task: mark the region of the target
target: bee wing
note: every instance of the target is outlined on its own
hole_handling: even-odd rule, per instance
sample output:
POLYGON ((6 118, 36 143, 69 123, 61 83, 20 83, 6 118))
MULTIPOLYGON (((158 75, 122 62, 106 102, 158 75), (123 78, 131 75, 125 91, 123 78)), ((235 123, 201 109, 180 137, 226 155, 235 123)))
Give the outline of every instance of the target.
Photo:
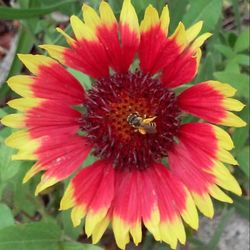
POLYGON ((148 134, 146 133, 153 134, 157 132, 157 131, 155 126, 151 126, 150 124, 144 124, 139 128, 139 132, 142 134, 148 134))
POLYGON ((149 124, 156 119, 156 116, 152 117, 144 119, 143 120, 144 125, 145 124, 149 124))

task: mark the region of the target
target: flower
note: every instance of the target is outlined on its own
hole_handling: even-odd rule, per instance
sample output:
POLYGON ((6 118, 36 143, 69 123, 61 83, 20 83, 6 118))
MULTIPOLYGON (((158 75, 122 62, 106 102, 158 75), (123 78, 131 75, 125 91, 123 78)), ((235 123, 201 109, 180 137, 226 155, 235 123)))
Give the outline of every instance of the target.
POLYGON ((197 73, 201 55, 200 47, 211 34, 207 33, 198 36, 202 27, 201 21, 186 29, 181 22, 172 36, 168 36, 169 17, 168 6, 164 7, 161 16, 150 4, 146 9, 144 18, 139 27, 137 15, 130 0, 124 0, 119 24, 116 19, 111 8, 107 2, 102 1, 99 8, 100 16, 88 5, 83 5, 84 21, 73 15, 70 20, 75 37, 70 37, 61 29, 56 29, 66 38, 69 48, 55 45, 42 45, 52 58, 40 55, 19 55, 20 59, 34 76, 13 76, 8 81, 9 86, 23 98, 12 100, 7 104, 21 112, 3 117, 2 123, 10 127, 22 129, 13 133, 6 141, 7 145, 18 149, 17 153, 12 156, 12 160, 35 160, 36 162, 24 178, 24 183, 40 171, 45 171, 36 190, 36 194, 71 175, 78 170, 90 152, 96 157, 96 161, 88 167, 79 170, 70 183, 61 202, 60 210, 72 209, 71 215, 74 226, 78 225, 85 216, 85 233, 93 238, 93 244, 98 242, 111 223, 117 244, 121 249, 125 249, 131 235, 136 246, 142 239, 142 224, 150 231, 156 240, 165 242, 175 249, 178 242, 185 244, 186 238, 184 222, 197 230, 198 220, 197 207, 206 217, 212 217, 214 212, 211 197, 230 204, 232 200, 221 188, 241 196, 241 188, 224 163, 239 165, 229 151, 234 147, 229 134, 219 127, 210 123, 234 127, 242 127, 246 123, 230 111, 240 111, 245 106, 240 102, 231 98, 237 91, 229 85, 215 81, 208 81, 196 84, 178 94, 174 91, 182 85, 193 80, 197 73), (87 91, 62 65, 76 69, 95 79, 93 86, 87 91), (207 121, 184 123, 182 118, 189 114, 207 121), (130 68, 137 64, 137 70, 130 68))

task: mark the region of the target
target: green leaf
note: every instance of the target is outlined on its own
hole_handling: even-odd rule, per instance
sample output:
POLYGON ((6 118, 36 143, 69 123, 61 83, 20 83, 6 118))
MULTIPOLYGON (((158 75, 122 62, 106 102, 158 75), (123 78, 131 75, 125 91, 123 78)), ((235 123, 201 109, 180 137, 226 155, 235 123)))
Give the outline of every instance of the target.
POLYGON ((9 226, 13 225, 15 222, 10 209, 8 206, 2 203, 0 203, 0 229, 2 229, 9 226))
MULTIPOLYGON (((0 148, 3 144, 4 146, 4 138, 5 138, 11 134, 11 129, 7 127, 0 129, 0 148)), ((0 165, 1 167, 1 163, 0 165)))
POLYGON ((237 156, 237 159, 239 163, 240 169, 245 173, 248 178, 250 177, 250 165, 249 167, 250 163, 249 163, 250 147, 248 146, 245 147, 241 150, 237 156))
POLYGON ((104 250, 103 248, 93 245, 88 244, 84 244, 76 242, 67 242, 63 243, 63 249, 66 250, 104 250))
POLYGON ((241 151, 243 146, 245 145, 248 140, 249 132, 249 121, 243 117, 242 118, 242 114, 240 117, 245 121, 246 121, 248 125, 245 127, 241 128, 237 128, 233 134, 232 138, 234 142, 235 146, 235 150, 238 152, 240 152, 241 151))
POLYGON ((250 34, 249 32, 249 28, 245 30, 239 35, 239 36, 235 44, 234 51, 237 52, 241 52, 245 50, 249 49, 249 42, 250 44, 249 38, 250 34))
POLYGON ((24 184, 22 182, 24 176, 28 170, 33 164, 32 162, 28 161, 23 161, 19 167, 18 168, 18 172, 15 177, 10 180, 10 182, 11 186, 10 186, 16 211, 18 212, 25 211, 28 215, 32 216, 36 213, 35 212, 42 209, 42 205, 38 200, 39 198, 34 196, 34 191, 36 186, 39 181, 39 175, 34 176, 28 183, 24 184))
POLYGON ((226 46, 222 44, 218 44, 214 45, 214 48, 226 57, 229 58, 231 58, 235 56, 235 54, 233 50, 228 46, 226 46))
POLYGON ((195 247, 199 247, 200 250, 202 246, 203 249, 205 249, 205 245, 206 246, 204 242, 199 239, 195 238, 196 237, 191 237, 190 239, 189 237, 189 241, 194 247, 190 249, 193 249, 191 250, 197 249, 195 247))
POLYGON ((227 72, 233 73, 240 74, 240 66, 238 62, 234 59, 230 60, 227 62, 227 63, 224 71, 227 72))
POLYGON ((22 224, 10 226, 0 230, 0 250, 28 250, 26 249, 35 250, 42 250, 46 249, 53 250, 60 250, 60 240, 62 234, 60 228, 56 224, 52 223, 36 222, 38 223, 22 224))
POLYGON ((121 10, 123 2, 123 0, 110 0, 108 1, 117 17, 119 16, 116 14, 119 14, 121 10))
POLYGON ((240 117, 245 121, 246 121, 247 124, 248 125, 242 128, 235 129, 234 134, 233 132, 232 138, 234 142, 235 146, 235 151, 240 152, 244 146, 245 146, 248 141, 249 135, 249 103, 245 103, 246 105, 246 107, 240 113, 240 117))
POLYGON ((243 197, 239 197, 235 195, 232 195, 232 198, 234 201, 233 205, 236 209, 239 214, 243 217, 249 219, 249 198, 247 199, 243 197))
POLYGON ((0 13, 1 19, 13 20, 20 19, 25 19, 37 17, 45 15, 50 13, 56 11, 60 10, 60 8, 64 8, 66 6, 70 6, 74 0, 68 0, 63 2, 54 4, 47 7, 36 8, 18 9, 7 7, 0 7, 0 13))
POLYGON ((73 227, 72 221, 71 218, 71 211, 67 210, 69 211, 65 211, 59 214, 58 217, 62 223, 63 227, 63 229, 66 235, 70 236, 72 239, 76 240, 78 237, 82 232, 82 225, 77 227, 73 227))
POLYGON ((214 71, 215 68, 213 55, 210 52, 204 59, 204 60, 200 67, 199 72, 196 77, 195 82, 200 82, 205 81, 209 79, 212 79, 214 71))
MULTIPOLYGON (((19 0, 20 6, 23 8, 28 8, 30 5, 30 0, 19 0)), ((32 1, 33 0, 31 0, 31 1, 32 1)))
MULTIPOLYGON (((17 173, 19 169, 17 168, 20 166, 20 162, 11 160, 11 155, 13 154, 14 150, 6 146, 4 142, 4 138, 0 137, 0 197, 1 199, 1 194, 8 181, 12 179, 17 173)), ((1 131, 1 135, 3 132, 7 132, 3 134, 5 137, 9 135, 10 131, 9 129, 4 129, 1 131)))
POLYGON ((165 0, 132 0, 133 6, 134 6, 138 16, 139 20, 143 20, 142 19, 144 16, 144 12, 145 10, 150 4, 157 9, 160 14, 161 12, 161 11, 166 3, 165 0))
POLYGON ((168 6, 169 6, 170 16, 171 21, 170 24, 170 33, 172 33, 175 29, 180 21, 182 20, 185 13, 186 13, 186 9, 188 4, 188 0, 175 0, 173 1, 169 1, 168 6))
MULTIPOLYGON (((37 37, 34 35, 38 34, 37 29, 37 28, 39 25, 40 21, 43 21, 38 17, 33 17, 35 18, 31 18, 23 20, 21 22, 23 26, 26 30, 28 32, 29 32, 32 37, 34 43, 38 45, 37 42, 40 43, 41 40, 37 40, 37 37)), ((29 9, 34 8, 42 8, 42 1, 30 0, 28 6, 29 9)), ((27 8, 27 5, 21 5, 20 3, 20 8, 23 9, 23 8, 27 8)), ((48 6, 46 5, 45 5, 46 7, 48 6)))
POLYGON ((222 36, 224 36, 226 39, 226 41, 223 41, 231 47, 233 48, 235 44, 237 39, 238 39, 238 35, 233 32, 235 31, 224 32, 226 31, 221 30, 220 32, 222 36))
POLYGON ((217 249, 216 248, 216 247, 218 244, 222 234, 224 231, 224 230, 230 219, 234 213, 235 210, 234 209, 230 209, 230 210, 225 209, 219 222, 218 226, 215 231, 213 236, 206 247, 205 248, 209 250, 217 249))
MULTIPOLYGON (((72 1, 72 5, 66 4, 60 7, 60 12, 61 12, 67 15, 71 15, 77 12, 81 9, 83 1, 79 1, 80 0, 76 1, 72 1)), ((64 0, 59 0, 55 1, 47 0, 42 0, 36 1, 38 0, 33 0, 36 4, 36 2, 40 2, 40 5, 43 6, 51 6, 51 4, 56 3, 62 3, 66 1, 64 0)), ((88 0, 87 3, 91 6, 95 8, 99 6, 100 0, 88 0)), ((36 8, 39 6, 33 6, 32 7, 36 8)))
POLYGON ((4 117, 6 115, 7 115, 6 111, 2 108, 0 110, 0 119, 4 117))
POLYGON ((239 0, 231 0, 233 8, 234 14, 235 19, 237 27, 240 32, 241 29, 241 18, 240 9, 241 9, 239 5, 239 0))
POLYGON ((90 153, 85 160, 82 166, 84 167, 88 166, 92 164, 96 161, 97 161, 97 158, 90 153))
POLYGON ((249 98, 249 76, 245 74, 241 73, 236 73, 228 71, 222 71, 220 72, 216 72, 214 73, 214 77, 220 81, 229 83, 238 90, 237 94, 238 96, 242 96, 248 98, 249 98))
POLYGON ((87 89, 87 90, 91 88, 91 80, 89 76, 79 71, 75 70, 71 68, 68 68, 68 71, 80 82, 83 87, 87 89))
MULTIPOLYGON (((59 45, 66 46, 67 44, 63 35, 59 33, 59 34, 55 35, 57 36, 50 39, 47 38, 46 40, 51 40, 53 41, 48 43, 50 43, 59 45)), ((70 24, 68 24, 64 30, 68 35, 71 35, 73 33, 72 28, 70 24)), ((82 10, 78 11, 77 15, 79 18, 82 14, 82 11, 80 11, 82 10)), ((53 27, 55 26, 51 27, 53 34, 55 34, 55 27, 53 27)), ((45 33, 45 39, 46 37, 47 33, 46 35, 45 33)))
POLYGON ((204 21, 203 31, 213 31, 221 15, 222 9, 222 1, 220 0, 213 0, 209 1, 205 0, 200 0, 192 1, 194 0, 189 0, 190 5, 189 8, 183 18, 184 22, 187 27, 201 20, 204 21))
POLYGON ((241 65, 249 67, 250 65, 250 59, 249 55, 239 54, 233 59, 238 63, 241 64, 241 65))

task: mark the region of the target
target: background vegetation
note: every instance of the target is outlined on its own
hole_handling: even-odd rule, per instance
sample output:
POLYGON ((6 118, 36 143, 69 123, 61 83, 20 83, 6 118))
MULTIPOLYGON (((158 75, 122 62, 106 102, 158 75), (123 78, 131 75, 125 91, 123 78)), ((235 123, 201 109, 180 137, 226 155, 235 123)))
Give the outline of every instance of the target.
MULTIPOLYGON (((10 134, 10 129, 2 127, 0 123, 0 250, 98 250, 103 249, 116 250, 111 232, 106 233, 104 238, 98 246, 89 245, 90 242, 82 232, 82 227, 72 228, 69 212, 58 212, 59 203, 68 180, 47 190, 37 197, 34 196, 35 187, 39 181, 39 176, 34 178, 27 184, 22 185, 23 175, 32 164, 31 162, 10 161, 12 150, 3 144, 4 138, 10 134)), ((208 31, 214 34, 205 47, 199 75, 194 82, 212 79, 228 82, 238 89, 237 96, 247 106, 239 115, 249 123, 249 15, 249 2, 242 0, 171 0, 167 1, 161 0, 133 0, 141 20, 145 8, 150 2, 161 11, 165 3, 169 4, 171 16, 171 33, 181 19, 187 27, 199 20, 204 20, 203 32, 208 31)), ((73 14, 81 15, 80 11, 83 1, 78 0, 59 0, 55 1, 45 0, 0 0, 0 117, 15 111, 6 106, 7 101, 15 97, 6 84, 7 78, 25 71, 15 55, 19 53, 43 53, 37 46, 43 43, 64 44, 63 38, 55 31, 55 27, 60 26, 70 33, 71 31, 68 25, 69 16, 73 14)), ((240 164, 239 168, 231 168, 239 181, 243 190, 243 197, 233 197, 235 201, 233 205, 215 204, 217 212, 222 215, 212 236, 206 243, 202 240, 192 231, 188 231, 189 237, 188 245, 179 248, 186 249, 216 249, 220 240, 223 231, 230 217, 237 213, 244 218, 249 218, 249 126, 244 128, 227 130, 232 136, 236 146, 233 153, 240 164)), ((127 249, 160 250, 168 249, 167 245, 162 245, 153 241, 152 237, 145 233, 143 243, 137 248, 131 244, 127 249)), ((118 17, 121 8, 122 0, 109 0, 118 17)), ((90 84, 90 79, 85 75, 72 71, 78 79, 86 84, 90 84)), ((99 4, 99 0, 88 0, 89 4, 96 8, 99 4)))

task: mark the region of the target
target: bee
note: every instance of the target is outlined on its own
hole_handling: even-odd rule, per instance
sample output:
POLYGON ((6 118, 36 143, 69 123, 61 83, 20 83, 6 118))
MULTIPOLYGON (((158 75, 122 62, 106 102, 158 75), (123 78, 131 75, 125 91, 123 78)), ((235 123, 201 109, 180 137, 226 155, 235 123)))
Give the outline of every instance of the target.
POLYGON ((144 135, 148 133, 149 134, 153 134, 157 132, 156 128, 156 124, 157 123, 153 122, 156 118, 156 116, 146 118, 146 115, 143 116, 145 117, 141 117, 138 112, 135 112, 128 115, 127 120, 128 124, 132 126, 132 127, 136 129, 135 131, 137 131, 142 134, 144 135))

